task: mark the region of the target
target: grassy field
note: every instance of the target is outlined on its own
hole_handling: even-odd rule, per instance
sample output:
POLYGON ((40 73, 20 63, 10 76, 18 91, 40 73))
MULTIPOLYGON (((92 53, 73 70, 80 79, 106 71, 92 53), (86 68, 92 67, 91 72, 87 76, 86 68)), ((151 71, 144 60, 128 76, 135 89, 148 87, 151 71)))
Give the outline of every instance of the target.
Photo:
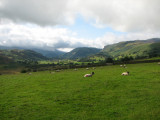
POLYGON ((151 58, 142 59, 138 59, 135 61, 140 61, 153 60, 160 60, 160 57, 155 57, 151 58))
POLYGON ((0 120, 160 120, 160 65, 157 65, 157 63, 149 63, 147 64, 133 64, 127 65, 127 68, 123 68, 118 65, 112 66, 98 67, 94 70, 77 69, 79 71, 69 70, 64 70, 60 72, 56 72, 52 75, 49 71, 43 72, 37 72, 30 74, 32 75, 26 74, 4 75, 0 75, 0 120), (89 78, 85 78, 82 76, 86 73, 90 73, 94 71, 95 75, 89 78), (131 75, 127 76, 121 76, 121 73, 125 71, 129 71, 131 75))

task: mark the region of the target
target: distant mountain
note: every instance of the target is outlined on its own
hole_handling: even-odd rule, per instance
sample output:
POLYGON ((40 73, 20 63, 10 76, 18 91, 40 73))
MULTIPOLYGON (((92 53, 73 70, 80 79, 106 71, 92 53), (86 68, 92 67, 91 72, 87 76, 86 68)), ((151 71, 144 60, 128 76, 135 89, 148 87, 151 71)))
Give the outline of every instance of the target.
POLYGON ((15 47, 1 46, 0 45, 0 50, 11 50, 15 49, 20 50, 32 50, 39 53, 48 58, 54 58, 58 59, 59 58, 64 54, 67 52, 64 52, 57 50, 52 51, 46 50, 35 48, 29 48, 15 47))
POLYGON ((78 47, 80 48, 76 48, 69 52, 63 55, 63 58, 68 59, 72 59, 83 58, 88 56, 93 55, 100 52, 102 50, 100 49, 88 47, 78 47))
POLYGON ((25 60, 31 60, 35 61, 42 60, 47 60, 49 59, 45 57, 41 54, 31 50, 21 50, 13 49, 11 50, 0 50, 0 54, 1 58, 12 61, 25 60))
POLYGON ((0 50, 11 50, 15 49, 19 50, 26 49, 26 48, 19 47, 7 46, 0 46, 0 50))
POLYGON ((114 44, 105 46, 102 51, 102 52, 111 56, 115 58, 120 58, 126 56, 131 56, 136 58, 136 57, 138 58, 139 57, 143 58, 148 57, 153 57, 160 56, 160 38, 151 38, 153 39, 143 40, 139 40, 131 41, 121 42, 114 44))
POLYGON ((58 50, 51 51, 39 49, 31 49, 37 52, 42 54, 44 56, 48 58, 53 58, 58 59, 67 52, 63 52, 58 50))

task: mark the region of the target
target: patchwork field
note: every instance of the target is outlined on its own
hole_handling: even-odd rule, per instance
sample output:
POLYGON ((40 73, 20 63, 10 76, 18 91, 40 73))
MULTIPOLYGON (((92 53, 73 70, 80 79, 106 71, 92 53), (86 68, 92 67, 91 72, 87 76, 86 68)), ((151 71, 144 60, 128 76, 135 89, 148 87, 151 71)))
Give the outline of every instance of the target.
POLYGON ((83 68, 76 71, 72 69, 67 70, 63 70, 52 74, 48 71, 42 72, 36 72, 31 74, 23 73, 25 74, 4 75, 0 75, 0 120, 137 120, 160 120, 160 66, 156 63, 149 63, 145 64, 133 64, 127 65, 127 68, 123 68, 118 65, 113 66, 97 67, 95 70, 91 69, 87 70, 83 68), (83 75, 87 73, 91 73, 93 70, 95 73, 94 77, 84 78, 83 75), (129 71, 131 75, 127 76, 121 76, 121 73, 125 71, 129 71))

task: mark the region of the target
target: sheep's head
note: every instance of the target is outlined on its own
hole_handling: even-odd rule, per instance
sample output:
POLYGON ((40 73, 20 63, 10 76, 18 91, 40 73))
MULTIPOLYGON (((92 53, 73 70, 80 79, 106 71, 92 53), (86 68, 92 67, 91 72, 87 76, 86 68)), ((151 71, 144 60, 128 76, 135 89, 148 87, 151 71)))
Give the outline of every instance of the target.
POLYGON ((93 75, 96 73, 92 72, 92 76, 93 75))

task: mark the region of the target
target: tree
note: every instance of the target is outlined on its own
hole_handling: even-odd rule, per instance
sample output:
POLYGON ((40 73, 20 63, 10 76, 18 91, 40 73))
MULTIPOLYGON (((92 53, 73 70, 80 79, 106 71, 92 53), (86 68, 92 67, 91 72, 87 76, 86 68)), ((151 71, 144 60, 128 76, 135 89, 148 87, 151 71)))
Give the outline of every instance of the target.
POLYGON ((123 58, 121 58, 122 63, 123 62, 127 62, 134 59, 133 58, 131 55, 130 57, 126 56, 123 58))
POLYGON ((105 59, 106 63, 113 63, 114 62, 112 58, 109 57, 105 59))

